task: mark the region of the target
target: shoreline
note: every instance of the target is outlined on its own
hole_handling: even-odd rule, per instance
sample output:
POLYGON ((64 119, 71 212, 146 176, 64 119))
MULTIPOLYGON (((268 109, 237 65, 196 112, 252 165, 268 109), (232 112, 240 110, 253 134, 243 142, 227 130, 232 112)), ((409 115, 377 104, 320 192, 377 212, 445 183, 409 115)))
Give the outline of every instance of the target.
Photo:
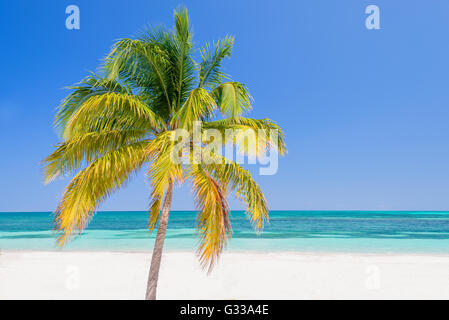
MULTIPOLYGON (((287 250, 265 251, 260 250, 232 249, 223 252, 223 255, 230 254, 254 254, 258 255, 277 254, 306 255, 349 255, 372 256, 426 256, 445 257, 449 257, 449 253, 445 253, 431 252, 427 253, 417 252, 374 252, 352 251, 311 251, 287 250)), ((3 253, 124 253, 151 254, 153 250, 125 250, 119 249, 115 250, 97 249, 66 249, 60 250, 56 249, 52 250, 22 249, 0 249, 0 254, 3 253)), ((183 250, 166 248, 163 252, 176 254, 177 253, 190 253, 195 254, 195 248, 183 250)))
MULTIPOLYGON (((449 255, 419 254, 382 254, 271 252, 225 252, 210 275, 201 269, 195 251, 167 251, 163 254, 158 291, 159 299, 295 299, 449 299, 449 255)), ((143 299, 151 256, 151 251, 139 252, 107 251, 2 251, 0 253, 0 299, 143 299)))
MULTIPOLYGON (((443 252, 430 252, 426 253, 420 252, 374 252, 352 251, 324 251, 316 250, 317 251, 282 250, 270 251, 238 249, 233 249, 231 250, 225 250, 221 255, 238 254, 251 254, 263 256, 268 255, 321 256, 353 256, 368 257, 381 256, 394 257, 398 256, 421 257, 445 257, 449 258, 449 253, 443 252)), ((123 250, 119 249, 115 250, 97 249, 64 249, 60 250, 56 249, 53 250, 49 249, 44 250, 30 249, 0 249, 0 255, 3 253, 59 253, 63 254, 68 253, 112 253, 135 254, 152 254, 153 250, 123 250)), ((162 254, 196 254, 195 248, 185 250, 165 248, 162 254)))

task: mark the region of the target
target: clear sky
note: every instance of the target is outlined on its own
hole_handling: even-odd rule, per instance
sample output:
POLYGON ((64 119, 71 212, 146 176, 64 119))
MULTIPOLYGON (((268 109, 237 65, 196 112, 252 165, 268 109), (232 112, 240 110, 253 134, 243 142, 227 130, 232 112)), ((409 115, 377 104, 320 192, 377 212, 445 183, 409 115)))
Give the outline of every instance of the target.
MULTIPOLYGON (((164 24, 171 27, 173 10, 181 3, 189 9, 194 30, 195 42, 199 45, 229 34, 235 35, 236 41, 232 58, 225 63, 225 71, 248 86, 255 99, 253 117, 274 119, 286 132, 289 154, 280 160, 278 173, 273 176, 254 176, 265 192, 271 209, 390 210, 449 210, 449 0, 415 1, 347 0, 268 1, 264 0, 190 1, 43 0, 37 1, 0 1, 1 68, 0 87, 0 211, 53 211, 69 180, 59 180, 47 186, 42 183, 40 161, 51 152, 58 140, 52 126, 56 106, 67 93, 63 87, 80 81, 90 70, 94 70, 117 38, 133 36, 146 24, 164 24), (80 6, 81 30, 67 30, 65 26, 65 8, 72 3, 80 6), (365 7, 373 3, 380 7, 380 30, 367 30, 365 26, 365 7)), ((148 205, 149 189, 143 173, 101 206, 102 210, 145 210, 148 205)), ((192 197, 187 187, 175 191, 174 209, 193 209, 192 197)), ((231 199, 232 209, 240 208, 237 202, 231 199)))

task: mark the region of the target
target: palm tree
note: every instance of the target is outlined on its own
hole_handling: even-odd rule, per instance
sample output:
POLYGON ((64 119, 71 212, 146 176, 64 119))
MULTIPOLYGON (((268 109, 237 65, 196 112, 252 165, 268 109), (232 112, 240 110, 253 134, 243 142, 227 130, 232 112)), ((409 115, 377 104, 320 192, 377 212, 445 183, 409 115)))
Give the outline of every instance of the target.
MULTIPOLYGON (((244 84, 231 81, 222 71, 222 60, 230 56, 234 39, 228 36, 201 49, 199 63, 195 62, 191 31, 187 10, 183 9, 174 12, 175 26, 173 32, 162 29, 147 29, 137 39, 122 39, 116 42, 102 64, 101 75, 91 74, 79 83, 69 88, 71 92, 58 108, 54 126, 60 130, 62 141, 53 153, 43 161, 46 184, 57 177, 74 174, 55 212, 55 228, 58 232, 58 242, 61 246, 73 235, 82 231, 87 225, 100 203, 114 191, 118 189, 147 163, 147 175, 152 188, 149 215, 149 228, 151 232, 158 225, 148 280, 146 299, 155 299, 160 265, 172 199, 173 185, 191 181, 198 211, 197 225, 200 241, 198 252, 202 266, 211 270, 231 234, 229 208, 226 198, 233 191, 241 199, 256 230, 260 230, 269 215, 266 200, 260 188, 248 172, 237 163, 208 148, 208 142, 186 143, 182 146, 194 153, 181 155, 192 160, 198 152, 207 154, 212 161, 173 161, 173 154, 179 154, 177 150, 176 130, 183 129, 192 136, 195 122, 200 121, 200 132, 214 128, 223 135, 227 129, 243 132, 254 130, 281 130, 278 126, 268 119, 259 120, 244 118, 243 114, 251 109, 251 98, 244 84), (213 121, 220 113, 222 118, 213 121)), ((257 151, 274 147, 279 154, 285 154, 286 150, 281 132, 276 138, 257 136, 255 140, 243 140, 242 135, 236 135, 226 142, 238 146, 243 153, 248 153, 250 144, 257 144, 257 151)))

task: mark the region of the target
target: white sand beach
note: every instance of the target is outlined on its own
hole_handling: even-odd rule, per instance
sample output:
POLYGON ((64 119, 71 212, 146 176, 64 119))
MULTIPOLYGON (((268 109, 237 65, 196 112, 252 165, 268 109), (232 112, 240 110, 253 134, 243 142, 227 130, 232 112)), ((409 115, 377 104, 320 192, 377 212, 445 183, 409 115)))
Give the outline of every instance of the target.
MULTIPOLYGON (((243 253, 229 252, 224 254, 219 264, 209 276, 202 270, 194 254, 185 252, 166 252, 163 257, 160 275, 158 295, 158 299, 449 299, 449 256, 427 255, 393 255, 298 253, 243 253)), ((144 295, 151 252, 36 252, 2 251, 0 255, 0 299, 142 299, 144 295)))

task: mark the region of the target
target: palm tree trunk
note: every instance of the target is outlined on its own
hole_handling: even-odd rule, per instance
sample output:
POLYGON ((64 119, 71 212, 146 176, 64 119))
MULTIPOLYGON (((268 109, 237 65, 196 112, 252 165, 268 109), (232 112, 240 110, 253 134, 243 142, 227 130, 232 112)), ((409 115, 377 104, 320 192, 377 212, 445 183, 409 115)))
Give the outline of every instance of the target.
POLYGON ((166 233, 170 210, 172 199, 173 183, 169 182, 162 209, 161 215, 159 219, 159 223, 151 263, 147 285, 146 300, 156 300, 156 295, 159 272, 161 262, 162 254, 166 233))

